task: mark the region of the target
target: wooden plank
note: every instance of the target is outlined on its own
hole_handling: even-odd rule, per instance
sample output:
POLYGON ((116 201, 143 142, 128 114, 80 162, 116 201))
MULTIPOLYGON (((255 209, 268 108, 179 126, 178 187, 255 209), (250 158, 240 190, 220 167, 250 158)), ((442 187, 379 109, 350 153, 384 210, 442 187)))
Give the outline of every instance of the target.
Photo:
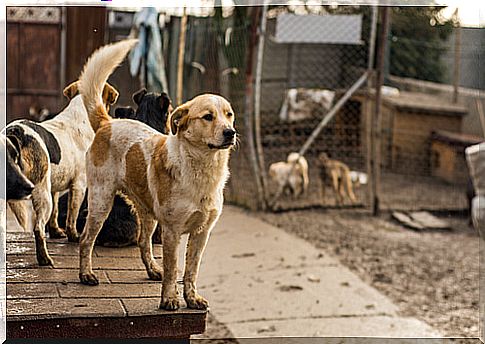
MULTIPOLYGON (((21 283, 79 283, 79 269, 55 269, 47 268, 43 269, 35 268, 30 268, 26 269, 7 269, 6 280, 8 284, 21 283)), ((97 274, 100 283, 109 283, 105 270, 97 274)), ((147 274, 143 270, 138 272, 142 273, 147 274)), ((125 271, 122 273, 129 273, 129 271, 125 271)))
POLYGON ((7 300, 7 314, 9 321, 23 321, 37 319, 55 319, 70 317, 74 316, 79 317, 84 317, 95 314, 99 317, 104 315, 109 316, 126 316, 124 308, 119 299, 108 298, 104 299, 59 299, 53 302, 53 299, 35 299, 31 300, 19 299, 7 300))
POLYGON ((7 285, 7 299, 19 299, 42 298, 54 298, 58 297, 57 287, 55 283, 45 284, 25 283, 20 284, 11 284, 7 285))
POLYGON ((76 317, 66 318, 44 319, 25 321, 7 321, 7 338, 114 338, 118 339, 145 338, 188 338, 193 334, 199 334, 205 332, 205 326, 206 316, 205 312, 189 313, 167 312, 162 315, 149 315, 137 317, 86 317, 80 318, 76 317))
MULTIPOLYGON (((93 270, 100 270, 102 269, 107 270, 145 270, 145 268, 140 257, 138 259, 123 257, 93 257, 93 270)), ((38 267, 36 257, 32 255, 13 255, 8 257, 7 262, 7 269, 13 269, 34 268, 38 267)), ((66 269, 74 269, 79 267, 79 263, 78 259, 71 256, 57 256, 53 258, 55 268, 66 269)))

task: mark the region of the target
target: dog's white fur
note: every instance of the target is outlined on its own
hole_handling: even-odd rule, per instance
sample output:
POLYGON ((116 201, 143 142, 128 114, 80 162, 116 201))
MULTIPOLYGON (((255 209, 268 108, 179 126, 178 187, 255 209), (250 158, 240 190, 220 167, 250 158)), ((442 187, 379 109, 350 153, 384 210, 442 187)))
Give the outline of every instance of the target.
POLYGON ((228 167, 229 147, 233 145, 235 137, 228 143, 223 133, 228 130, 234 131, 231 105, 223 98, 215 95, 201 95, 175 109, 170 118, 172 135, 163 135, 140 122, 126 119, 111 119, 101 106, 100 87, 137 41, 128 40, 100 48, 88 61, 80 78, 80 90, 94 129, 98 131, 86 158, 89 194, 88 201, 89 212, 85 228, 81 237, 80 252, 80 278, 82 283, 93 285, 99 283, 93 272, 91 259, 94 242, 111 208, 115 192, 123 191, 133 201, 141 224, 139 242, 142 259, 150 278, 163 280, 160 307, 171 310, 179 307, 176 279, 177 275, 177 253, 181 235, 185 233, 189 234, 185 265, 184 284, 184 297, 189 308, 206 308, 209 303, 197 293, 196 279, 202 254, 210 233, 222 210, 223 202, 223 189, 229 174, 228 167), (156 264, 152 253, 151 240, 157 220, 161 225, 163 234, 163 270, 156 264), (209 112, 213 120, 206 119, 209 112))
MULTIPOLYGON (((45 225, 49 219, 50 233, 52 237, 65 237, 63 230, 59 228, 57 221, 58 211, 57 203, 60 192, 69 191, 69 208, 66 231, 70 241, 77 241, 76 220, 86 191, 85 154, 94 137, 94 132, 89 123, 88 116, 81 97, 77 95, 72 98, 66 108, 53 119, 37 124, 51 133, 55 138, 60 148, 61 156, 59 164, 49 162, 44 171, 42 180, 36 184, 32 194, 32 203, 35 215, 32 221, 34 225, 34 231, 36 238, 38 261, 40 265, 53 265, 53 262, 47 251, 45 240, 45 225)), ((22 120, 11 122, 7 127, 20 126, 26 134, 32 136, 40 145, 42 152, 29 152, 33 154, 43 154, 49 159, 48 149, 39 134, 28 126, 23 124, 22 120)), ((29 230, 28 218, 25 202, 8 202, 20 224, 24 229, 29 230)), ((64 89, 64 93, 68 98, 76 93, 77 83, 73 83, 64 89)), ((115 102, 118 96, 118 92, 109 86, 112 98, 111 104, 115 102)), ((35 169, 41 166, 34 166, 35 169)))
POLYGON ((269 176, 281 189, 288 185, 294 197, 306 194, 309 182, 308 171, 308 164, 306 159, 295 152, 293 152, 288 155, 286 162, 277 162, 270 165, 269 170, 269 176), (289 181, 285 185, 287 177, 289 181))

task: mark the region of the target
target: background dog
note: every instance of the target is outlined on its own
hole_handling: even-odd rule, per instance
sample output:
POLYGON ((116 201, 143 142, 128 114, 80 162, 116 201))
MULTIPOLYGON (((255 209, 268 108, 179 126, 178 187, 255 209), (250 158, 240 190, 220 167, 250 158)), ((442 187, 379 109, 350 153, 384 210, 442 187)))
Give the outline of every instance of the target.
MULTIPOLYGON (((60 192, 69 190, 69 215, 67 220, 66 231, 69 241, 77 241, 76 221, 86 188, 85 161, 85 154, 94 137, 94 133, 89 124, 87 113, 80 96, 76 96, 78 83, 74 82, 64 89, 64 93, 70 100, 69 104, 53 119, 40 123, 27 120, 20 120, 10 123, 5 129, 6 136, 13 142, 18 142, 19 162, 22 172, 34 185, 32 192, 32 203, 34 211, 34 230, 38 265, 54 265, 48 253, 45 238, 45 225, 49 220, 49 235, 54 238, 65 237, 65 231, 58 226, 57 219, 57 203, 60 192)), ((27 229, 26 202, 8 202, 22 228, 27 229)), ((108 107, 117 100, 118 92, 110 85, 106 84, 102 92, 104 106, 108 107)))
MULTIPOLYGON (((105 246, 116 247, 121 247, 136 244, 138 235, 137 220, 131 202, 121 195, 115 195, 113 206, 96 240, 96 244, 105 246)), ((148 125, 164 134, 168 134, 167 120, 168 112, 171 106, 169 97, 164 93, 147 93, 146 89, 142 89, 133 94, 133 99, 137 106, 136 110, 130 107, 119 107, 115 109, 115 118, 127 118, 140 121, 148 125)), ((59 198, 59 224, 62 228, 66 223, 68 203, 68 195, 66 194, 59 198)), ((77 230, 80 234, 84 228, 88 211, 86 195, 81 206, 77 222, 77 230)), ((153 243, 161 243, 161 236, 160 227, 158 226, 153 238, 153 243)))
POLYGON ((286 162, 277 162, 270 165, 269 170, 269 177, 281 188, 283 188, 283 192, 290 193, 293 197, 297 197, 301 195, 306 194, 309 182, 308 171, 308 164, 306 159, 297 153, 293 152, 288 155, 286 162), (289 173, 291 173, 287 182, 286 181, 289 173), (295 168, 292 167, 295 162, 295 168))
POLYGON ((209 303, 197 293, 196 280, 202 255, 210 233, 222 210, 223 202, 223 189, 229 175, 228 167, 229 149, 235 144, 234 115, 230 104, 224 98, 214 95, 201 95, 175 109, 170 118, 171 136, 164 135, 138 121, 112 119, 101 104, 101 86, 137 41, 127 40, 103 47, 94 53, 88 61, 80 78, 80 89, 93 129, 97 134, 86 156, 87 176, 89 192, 88 205, 89 209, 86 227, 81 236, 80 251, 80 279, 83 284, 96 285, 98 281, 92 270, 91 258, 95 239, 111 209, 114 196, 117 191, 123 190, 134 203, 141 222, 138 244, 150 279, 162 279, 162 271, 155 261, 152 252, 151 238, 157 221, 163 226, 163 281, 160 307, 169 310, 180 308, 176 282, 178 249, 181 234, 188 233, 184 279, 184 297, 188 307, 206 309, 209 303))
POLYGON ((2 180, 6 180, 6 200, 24 200, 29 198, 34 188, 34 186, 21 171, 20 145, 16 138, 11 138, 13 139, 3 137, 0 141, 0 147, 1 157, 6 163, 6 179, 4 175, 2 176, 2 180))
POLYGON ((336 199, 338 205, 342 205, 345 198, 348 198, 352 204, 356 204, 356 198, 353 191, 353 185, 349 167, 341 161, 330 159, 327 154, 322 152, 318 157, 318 166, 320 170, 321 188, 321 196, 323 201, 325 194, 325 186, 330 184, 333 188, 336 199))

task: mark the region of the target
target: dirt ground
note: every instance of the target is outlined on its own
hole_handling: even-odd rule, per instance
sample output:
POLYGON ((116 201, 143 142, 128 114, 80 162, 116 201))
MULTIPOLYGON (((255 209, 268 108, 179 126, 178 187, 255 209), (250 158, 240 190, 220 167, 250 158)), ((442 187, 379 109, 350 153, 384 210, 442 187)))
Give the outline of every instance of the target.
POLYGON ((479 301, 479 238, 476 232, 467 225, 467 219, 463 217, 444 217, 452 226, 452 230, 418 232, 405 228, 391 220, 390 215, 385 214, 377 218, 372 217, 362 209, 315 209, 276 213, 251 213, 262 219, 306 240, 332 254, 364 280, 385 294, 399 306, 403 315, 417 317, 439 330, 444 336, 455 337, 478 337, 479 301))

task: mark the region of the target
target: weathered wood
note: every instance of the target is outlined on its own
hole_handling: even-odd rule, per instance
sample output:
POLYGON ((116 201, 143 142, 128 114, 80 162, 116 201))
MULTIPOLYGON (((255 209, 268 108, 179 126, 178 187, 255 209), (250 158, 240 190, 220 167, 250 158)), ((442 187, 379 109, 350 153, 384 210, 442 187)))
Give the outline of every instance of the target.
POLYGON ((187 16, 186 7, 183 8, 183 13, 180 24, 180 32, 178 49, 177 70, 177 93, 176 97, 177 105, 182 104, 183 98, 183 76, 184 66, 185 44, 186 38, 187 16))
POLYGON ((381 163, 382 159, 381 154, 381 147, 382 115, 381 108, 382 104, 381 97, 381 89, 384 79, 384 66, 385 54, 387 43, 387 39, 389 28, 389 7, 381 7, 381 23, 379 43, 377 55, 376 76, 376 82, 375 86, 376 90, 375 101, 375 112, 372 127, 374 129, 372 143, 373 154, 372 161, 372 180, 371 184, 373 189, 372 193, 374 197, 373 203, 373 214, 378 216, 380 208, 380 191, 381 163))
MULTIPOLYGON (((193 310, 184 308, 172 312, 159 309, 161 282, 149 280, 139 254, 138 248, 134 246, 119 249, 115 248, 95 247, 93 262, 95 270, 101 284, 94 287, 80 285, 78 274, 78 244, 68 243, 64 240, 48 240, 49 251, 55 263, 55 268, 37 266, 32 234, 23 232, 7 232, 7 338, 157 338, 162 339, 178 338, 188 341, 190 335, 203 333, 206 325, 206 311, 193 310)), ((160 252, 160 246, 156 244, 155 253, 160 252)), ((181 298, 181 305, 185 304, 181 298)))

